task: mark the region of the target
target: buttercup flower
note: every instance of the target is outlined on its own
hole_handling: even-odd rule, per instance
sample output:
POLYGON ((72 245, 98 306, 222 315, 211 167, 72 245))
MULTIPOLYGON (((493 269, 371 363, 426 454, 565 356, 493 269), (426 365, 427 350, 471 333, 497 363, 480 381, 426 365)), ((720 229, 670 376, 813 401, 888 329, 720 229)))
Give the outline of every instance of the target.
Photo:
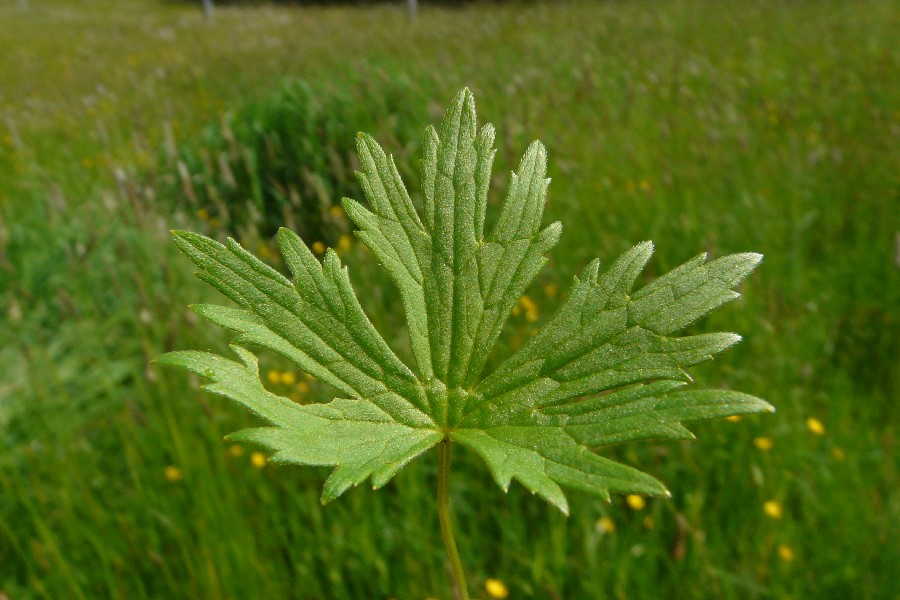
POLYGON ((788 545, 780 544, 777 549, 777 553, 780 559, 785 562, 789 562, 793 561, 795 557, 792 549, 788 545))
POLYGON ((171 482, 176 482, 180 481, 183 477, 183 473, 179 468, 175 466, 170 465, 165 468, 164 474, 166 479, 171 482))
POLYGON ((604 533, 610 533, 615 531, 616 527, 614 522, 608 517, 604 516, 604 517, 599 518, 596 524, 596 528, 600 531, 604 533))
POLYGON ((499 579, 490 578, 485 581, 485 589, 489 598, 500 600, 506 599, 508 597, 509 593, 507 586, 499 579))
POLYGON ((781 505, 779 502, 772 500, 763 503, 763 509, 766 515, 773 519, 781 519, 783 516, 783 510, 781 505))
POLYGON ((338 240, 336 247, 336 251, 339 253, 344 253, 348 251, 352 246, 352 240, 350 236, 345 234, 341 236, 338 240))
POLYGON ((646 503, 644 497, 635 494, 631 494, 626 496, 626 503, 631 509, 636 511, 641 510, 645 507, 646 503))
POLYGON ((753 442, 755 447, 760 450, 767 451, 773 448, 774 444, 773 440, 771 438, 763 437, 756 437, 753 442))
POLYGON ((825 430, 824 426, 821 421, 813 417, 811 417, 806 420, 806 425, 810 432, 816 435, 824 435, 825 430))

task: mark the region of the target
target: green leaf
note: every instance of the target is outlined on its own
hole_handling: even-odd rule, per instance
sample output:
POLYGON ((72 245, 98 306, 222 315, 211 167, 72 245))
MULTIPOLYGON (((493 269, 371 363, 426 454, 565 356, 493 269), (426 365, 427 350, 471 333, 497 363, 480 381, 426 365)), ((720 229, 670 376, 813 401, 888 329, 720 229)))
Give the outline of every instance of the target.
POLYGON ((184 368, 212 381, 203 387, 211 392, 234 399, 272 423, 274 427, 248 429, 228 436, 230 440, 262 444, 275 452, 273 461, 312 465, 337 466, 326 483, 322 498, 326 502, 337 497, 349 487, 360 483, 371 475, 375 488, 383 486, 410 460, 440 441, 441 434, 433 430, 408 426, 398 422, 373 402, 361 399, 338 399, 326 404, 299 405, 265 390, 260 382, 257 361, 253 354, 238 346, 231 346, 244 363, 231 361, 210 353, 186 351, 169 353, 159 359, 160 363, 184 368))
POLYGON ((198 234, 173 231, 176 243, 202 270, 198 276, 224 293, 239 305, 240 309, 202 305, 193 307, 202 317, 242 334, 234 341, 242 345, 253 344, 280 354, 315 377, 347 394, 369 399, 395 418, 404 423, 424 425, 433 423, 423 411, 426 404, 423 388, 411 371, 392 352, 364 314, 350 285, 348 274, 333 251, 329 251, 322 266, 296 235, 285 229, 280 229, 278 239, 282 253, 296 280, 295 285, 247 252, 233 240, 224 245, 198 234))
POLYGON ((592 456, 576 455, 572 447, 592 448, 641 439, 675 439, 692 437, 680 422, 770 410, 768 403, 751 396, 722 391, 669 393, 691 379, 683 369, 706 360, 740 340, 736 334, 720 333, 668 338, 665 334, 683 327, 711 309, 737 297, 732 290, 761 260, 760 254, 738 254, 707 262, 699 256, 632 294, 631 289, 653 250, 647 241, 626 252, 601 276, 598 261, 593 261, 575 281, 568 298, 543 328, 477 387, 454 439, 478 452, 489 464, 499 484, 505 486, 512 475, 565 511, 566 504, 552 491, 551 482, 572 486, 553 469, 543 468, 543 477, 508 465, 508 456, 493 444, 485 444, 483 435, 519 438, 533 462, 548 461, 556 468, 577 464, 585 475, 578 487, 604 497, 611 491, 646 493, 663 493, 661 484, 649 487, 644 475, 636 471, 605 475, 592 456), (557 436, 545 438, 551 430, 557 436))
POLYGON ((732 346, 741 338, 732 332, 682 336, 676 333, 717 307, 738 297, 734 289, 761 262, 760 254, 736 254, 709 261, 702 254, 640 289, 632 291, 654 248, 648 241, 633 247, 601 274, 597 259, 576 278, 567 299, 537 333, 483 380, 483 368, 509 315, 559 239, 561 224, 541 227, 548 185, 545 149, 536 141, 527 149, 490 231, 484 232, 495 134, 490 124, 478 129, 473 96, 465 89, 458 94, 439 127, 426 129, 423 147, 421 214, 417 211, 393 161, 369 135, 358 136, 361 170, 358 176, 369 204, 343 199, 363 241, 397 284, 408 322, 415 372, 403 363, 374 328, 357 301, 346 270, 331 250, 321 264, 296 235, 282 228, 277 239, 294 281, 290 281, 229 240, 225 245, 195 233, 174 232, 176 244, 202 269, 197 275, 234 301, 238 307, 200 305, 193 308, 206 319, 237 332, 233 347, 241 363, 203 352, 173 352, 159 361, 189 370, 209 380, 204 388, 242 403, 272 424, 229 436, 272 448, 275 460, 300 464, 336 466, 322 493, 325 502, 369 477, 379 488, 410 460, 442 440, 456 441, 480 455, 504 490, 514 479, 566 512, 565 487, 607 498, 610 492, 666 494, 664 486, 648 474, 600 456, 596 449, 636 440, 691 438, 683 422, 771 410, 765 401, 735 391, 682 389, 691 381, 686 369, 732 346), (322 404, 300 405, 264 390, 249 345, 276 352, 347 397, 322 404))
POLYGON ((547 189, 546 152, 539 142, 532 143, 515 174, 496 226, 486 238, 483 232, 493 157, 494 128, 489 125, 477 130, 474 98, 468 90, 461 91, 454 100, 438 130, 429 126, 424 137, 423 184, 424 221, 419 219, 394 164, 372 138, 361 134, 358 145, 363 170, 358 176, 372 208, 368 210, 353 200, 345 199, 344 207, 360 228, 358 235, 387 269, 400 290, 410 327, 410 336, 418 369, 423 379, 437 378, 450 389, 474 385, 508 315, 529 283, 546 262, 544 255, 558 240, 561 228, 559 223, 540 229, 547 189))

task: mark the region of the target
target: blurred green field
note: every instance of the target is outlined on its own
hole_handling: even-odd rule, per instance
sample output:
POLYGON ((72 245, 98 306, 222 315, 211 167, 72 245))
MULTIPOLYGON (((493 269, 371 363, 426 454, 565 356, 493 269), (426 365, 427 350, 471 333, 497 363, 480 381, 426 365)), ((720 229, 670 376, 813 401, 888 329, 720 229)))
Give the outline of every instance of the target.
MULTIPOLYGON (((435 457, 411 465, 383 490, 355 489, 323 509, 318 500, 325 471, 254 464, 254 448, 227 446, 221 436, 253 423, 253 417, 197 389, 197 380, 149 366, 150 359, 175 348, 225 348, 228 335, 192 317, 186 305, 213 299, 168 239, 175 226, 224 234, 172 180, 174 150, 202 142, 203 132, 299 76, 324 98, 357 98, 345 114, 349 131, 366 127, 411 166, 422 131, 464 84, 474 89, 481 119, 498 127, 495 202, 529 140, 540 138, 548 147, 552 180, 547 221, 562 220, 563 238, 531 292, 541 320, 554 309, 574 273, 596 255, 606 263, 641 239, 653 239, 658 249, 647 276, 656 276, 699 252, 762 251, 766 261, 743 287, 744 297, 693 328, 738 331, 746 340, 714 363, 692 370, 699 385, 733 387, 765 398, 779 409, 775 415, 696 424, 694 443, 628 445, 608 452, 663 479, 674 495, 636 510, 617 497, 611 505, 573 493, 568 519, 515 485, 504 495, 477 459, 457 453, 453 503, 472 591, 483 597, 487 577, 505 581, 512 599, 896 598, 900 496, 897 491, 898 308, 900 304, 900 10, 888 0, 794 2, 709 0, 473 4, 457 10, 424 6, 412 25, 399 4, 360 8, 220 8, 208 24, 198 8, 145 0, 0 2, 0 315, 0 598, 450 599, 434 497, 435 457)), ((358 293, 376 325, 404 357, 408 346, 387 280, 360 246, 344 249, 358 293)), ((329 391, 271 356, 261 357, 275 390, 309 401, 329 400, 329 391)), ((519 315, 508 326, 499 359, 534 325, 519 315)), ((269 240, 238 230, 252 249, 268 253, 269 240)))

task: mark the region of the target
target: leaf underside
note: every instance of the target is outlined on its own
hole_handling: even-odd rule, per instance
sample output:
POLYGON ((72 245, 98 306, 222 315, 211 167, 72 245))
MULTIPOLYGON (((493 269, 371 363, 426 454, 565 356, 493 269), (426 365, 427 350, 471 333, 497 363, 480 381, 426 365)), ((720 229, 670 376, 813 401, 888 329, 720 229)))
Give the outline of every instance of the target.
POLYGON ((736 391, 682 389, 691 380, 685 369, 711 358, 741 339, 734 333, 676 336, 678 331, 739 295, 733 290, 762 260, 759 254, 734 254, 709 261, 702 254, 638 290, 632 291, 654 248, 648 241, 635 246, 601 273, 596 259, 575 279, 567 299, 537 333, 487 377, 482 370, 507 318, 559 239, 561 224, 541 227, 547 191, 546 152, 538 141, 527 148, 492 229, 484 231, 495 134, 490 124, 478 129, 473 96, 467 89, 458 94, 439 127, 426 129, 423 146, 421 214, 415 207, 393 161, 369 135, 357 137, 362 172, 357 173, 368 204, 344 198, 344 208, 359 228, 357 235, 397 284, 406 314, 415 369, 408 367, 390 348, 363 311, 337 254, 330 249, 321 263, 293 231, 279 230, 278 242, 293 281, 272 270, 231 239, 225 245, 193 232, 172 232, 179 247, 201 270, 197 275, 231 299, 238 306, 199 305, 192 307, 200 316, 238 333, 232 345, 239 362, 206 352, 183 351, 166 354, 157 362, 187 369, 208 380, 204 389, 236 400, 272 424, 228 436, 267 446, 277 462, 335 466, 323 489, 324 502, 371 477, 374 487, 385 485, 402 466, 443 439, 456 441, 480 455, 504 490, 514 478, 562 510, 568 511, 564 487, 608 498, 609 492, 667 494, 662 484, 646 473, 596 454, 596 448, 637 440, 692 438, 683 422, 773 410, 765 401, 736 391), (301 405, 267 391, 261 383, 252 345, 281 355, 342 394, 329 403, 301 405))

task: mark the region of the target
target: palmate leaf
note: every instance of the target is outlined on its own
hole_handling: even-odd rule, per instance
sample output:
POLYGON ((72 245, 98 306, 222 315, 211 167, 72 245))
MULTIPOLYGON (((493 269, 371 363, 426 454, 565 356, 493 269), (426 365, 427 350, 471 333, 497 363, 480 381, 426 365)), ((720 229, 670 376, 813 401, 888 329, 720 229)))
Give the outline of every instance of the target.
POLYGON ((763 400, 734 391, 681 389, 691 380, 684 369, 715 356, 741 339, 728 332, 677 337, 676 332, 738 295, 733 289, 761 262, 758 254, 736 254, 709 261, 702 254, 639 290, 632 291, 653 250, 649 241, 635 246, 602 273, 596 260, 575 281, 566 301, 542 328, 495 371, 482 379, 481 372, 507 318, 560 236, 560 223, 541 228, 547 188, 545 148, 537 141, 527 149, 493 228, 484 232, 495 132, 489 124, 478 130, 473 96, 465 89, 458 94, 439 127, 426 129, 423 148, 423 204, 419 214, 392 160, 370 136, 359 135, 360 179, 369 206, 345 198, 344 207, 359 229, 357 233, 398 285, 408 322, 415 372, 399 359, 366 317, 353 291, 346 269, 332 250, 321 263, 295 234, 282 228, 277 239, 294 281, 271 269, 231 240, 225 245, 195 233, 174 232, 176 243, 201 270, 197 275, 234 301, 238 307, 203 305, 193 307, 202 317, 239 333, 232 347, 239 362, 206 352, 184 351, 165 354, 158 362, 185 368, 209 380, 205 389, 240 402, 272 424, 229 436, 271 448, 274 460, 298 464, 335 466, 322 494, 325 502, 370 477, 375 488, 385 484, 403 465, 441 441, 457 442, 480 455, 504 490, 515 479, 566 512, 565 487, 608 498, 609 492, 665 494, 665 487, 653 477, 598 455, 597 448, 636 440, 691 438, 683 422, 773 409, 763 400), (250 345, 281 355, 344 395, 325 404, 300 405, 264 390, 250 345))

